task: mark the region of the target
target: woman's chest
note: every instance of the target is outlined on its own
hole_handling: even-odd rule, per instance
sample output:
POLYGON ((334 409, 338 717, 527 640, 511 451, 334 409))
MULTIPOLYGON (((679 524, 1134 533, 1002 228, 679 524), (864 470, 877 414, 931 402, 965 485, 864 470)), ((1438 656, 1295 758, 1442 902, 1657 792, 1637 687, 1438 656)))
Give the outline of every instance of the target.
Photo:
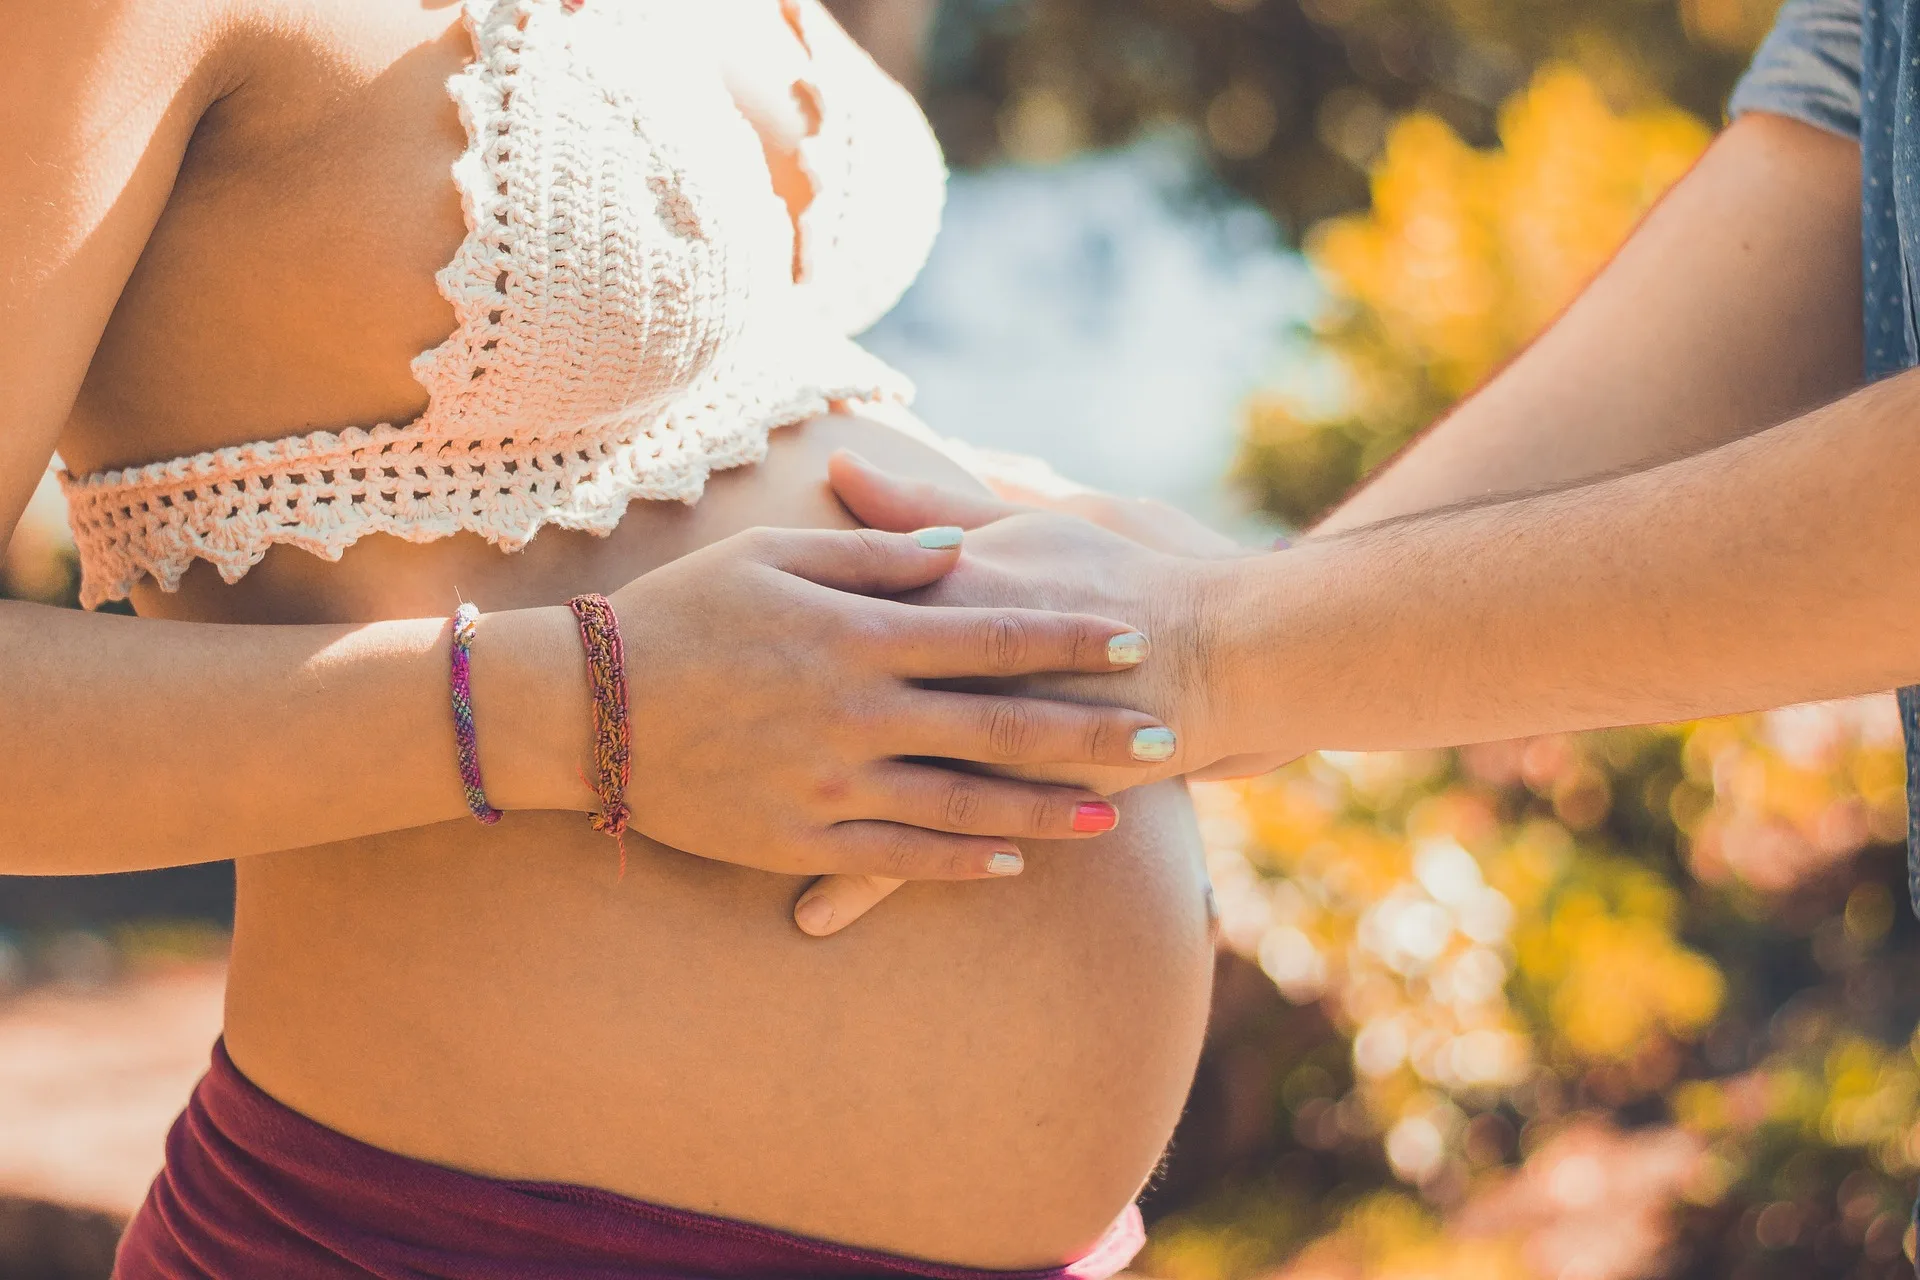
MULTIPOLYGON (((81 471, 312 430, 418 418, 429 401, 414 360, 466 325, 482 285, 498 285, 501 312, 537 310, 544 334, 555 307, 588 339, 647 353, 631 378, 674 378, 670 312, 696 328, 713 296, 791 268, 794 229, 777 183, 807 121, 789 86, 808 59, 778 0, 728 0, 738 39, 659 0, 589 0, 575 9, 558 0, 405 7, 362 0, 306 0, 257 13, 243 36, 240 85, 202 120, 167 206, 105 332, 62 452, 81 471)), ((718 335, 682 334, 681 366, 698 359, 718 335)), ((643 394, 645 385, 616 387, 609 395, 643 394)))

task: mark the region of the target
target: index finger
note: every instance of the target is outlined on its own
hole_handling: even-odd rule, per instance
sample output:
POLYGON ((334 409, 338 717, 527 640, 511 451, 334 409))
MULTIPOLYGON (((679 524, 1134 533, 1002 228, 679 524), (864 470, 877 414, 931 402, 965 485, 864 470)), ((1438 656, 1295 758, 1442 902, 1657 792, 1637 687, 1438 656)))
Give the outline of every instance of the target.
POLYGON ((1109 673, 1137 667, 1149 658, 1151 645, 1148 637, 1124 623, 1091 615, 1054 613, 1040 610, 893 605, 887 618, 893 671, 908 679, 956 679, 972 677, 1002 677, 1051 673, 1109 673))

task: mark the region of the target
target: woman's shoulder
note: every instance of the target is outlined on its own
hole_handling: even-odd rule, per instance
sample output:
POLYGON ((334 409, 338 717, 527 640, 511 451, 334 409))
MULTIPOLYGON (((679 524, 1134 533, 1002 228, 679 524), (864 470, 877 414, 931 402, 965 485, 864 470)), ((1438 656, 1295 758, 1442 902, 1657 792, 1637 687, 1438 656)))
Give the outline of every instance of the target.
POLYGON ((43 155, 83 154, 132 142, 134 132, 162 135, 185 125, 199 146, 214 125, 249 139, 269 137, 275 118, 386 75, 404 55, 459 27, 459 7, 441 3, 395 6, 359 0, 0 0, 6 38, 0 41, 0 93, 13 145, 43 155))
POLYGON ((63 143, 102 144, 128 126, 182 113, 196 118, 235 83, 245 23, 241 6, 199 3, 194 0, 83 0, 50 4, 47 0, 5 0, 0 5, 6 35, 0 47, 0 94, 7 104, 14 144, 44 152, 63 143))

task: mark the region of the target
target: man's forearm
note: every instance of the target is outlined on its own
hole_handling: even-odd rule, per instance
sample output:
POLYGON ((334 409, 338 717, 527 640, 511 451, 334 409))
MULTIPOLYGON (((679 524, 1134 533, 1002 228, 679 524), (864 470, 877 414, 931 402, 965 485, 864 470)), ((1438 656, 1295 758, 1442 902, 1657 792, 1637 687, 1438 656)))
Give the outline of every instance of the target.
POLYGON ((1920 592, 1901 585, 1920 574, 1920 507, 1911 494, 1920 471, 1919 372, 1884 383, 1790 423, 1651 470, 1554 493, 1414 516, 1308 542, 1300 549, 1214 569, 1217 647, 1211 681, 1237 692, 1218 744, 1230 751, 1405 748, 1695 717, 1878 690, 1920 679, 1920 592))
POLYGON ((1329 517, 1319 531, 1331 532, 1470 500, 1536 490, 1684 456, 1774 425, 1838 397, 1858 384, 1861 365, 1858 146, 1781 117, 1758 115, 1737 122, 1649 217, 1605 270, 1544 336, 1329 517))

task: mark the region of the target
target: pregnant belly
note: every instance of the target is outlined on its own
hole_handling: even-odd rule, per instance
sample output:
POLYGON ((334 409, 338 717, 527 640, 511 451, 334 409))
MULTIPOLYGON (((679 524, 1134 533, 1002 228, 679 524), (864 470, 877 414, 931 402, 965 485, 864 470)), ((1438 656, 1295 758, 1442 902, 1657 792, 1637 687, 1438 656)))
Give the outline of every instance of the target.
MULTIPOLYGON (((1079 1255, 1125 1207, 1156 1163, 1184 1102, 1204 1030, 1211 968, 1203 863, 1183 790, 1169 783, 1121 796, 1121 828, 1092 842, 1030 846, 1027 873, 1009 882, 907 886, 851 930, 823 943, 800 936, 788 917, 803 882, 707 862, 629 836, 625 879, 614 846, 577 815, 514 813, 494 829, 469 822, 251 859, 242 863, 226 1032, 235 1063, 269 1093, 322 1123, 391 1151, 486 1175, 578 1184, 862 1246, 988 1268, 1028 1268, 1079 1255)), ((421 547, 369 539, 332 567, 295 553, 276 554, 234 589, 195 575, 181 596, 142 600, 143 611, 228 620, 367 618, 445 612, 456 590, 490 608, 555 602, 580 589, 611 590, 656 564, 752 524, 848 524, 822 483, 827 452, 844 443, 894 467, 957 481, 939 455, 872 423, 831 418, 779 435, 767 464, 722 478, 695 508, 637 506, 610 540, 546 533, 518 557, 458 539, 421 547)), ((378 751, 383 727, 367 726, 367 750, 378 751)), ((741 787, 754 786, 753 761, 741 761, 741 787)), ((633 678, 645 680, 645 654, 632 655, 633 678)))

